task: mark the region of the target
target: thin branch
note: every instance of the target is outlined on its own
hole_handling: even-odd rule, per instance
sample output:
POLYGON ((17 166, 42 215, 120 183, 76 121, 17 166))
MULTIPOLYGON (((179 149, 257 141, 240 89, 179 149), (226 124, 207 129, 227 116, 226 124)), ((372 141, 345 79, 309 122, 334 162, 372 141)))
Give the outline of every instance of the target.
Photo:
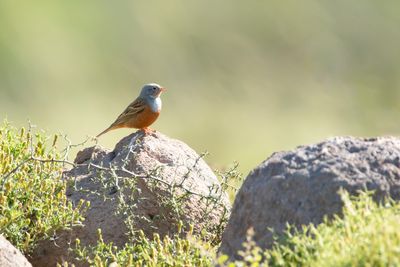
POLYGON ((29 137, 28 143, 29 149, 29 157, 24 160, 20 163, 13 169, 6 174, 1 177, 0 191, 4 191, 4 186, 11 175, 18 171, 20 168, 31 161, 35 161, 43 163, 59 163, 64 165, 67 164, 75 168, 76 164, 72 162, 67 160, 69 153, 71 148, 83 145, 90 139, 88 138, 80 144, 74 144, 66 137, 68 136, 63 136, 65 141, 67 142, 67 145, 63 151, 64 152, 63 159, 54 159, 56 158, 47 159, 39 158, 34 155, 33 136, 32 129, 37 126, 31 124, 31 122, 28 122, 28 129, 27 133, 29 137))
MULTIPOLYGON (((163 180, 152 175, 140 175, 133 172, 125 169, 125 168, 120 169, 118 168, 108 168, 96 165, 97 164, 89 163, 89 166, 93 166, 95 168, 103 171, 107 171, 122 172, 127 174, 131 176, 132 177, 146 179, 151 179, 155 181, 159 182, 169 187, 178 186, 176 187, 180 188, 186 192, 186 193, 198 196, 201 198, 208 199, 218 202, 219 199, 214 197, 210 194, 208 195, 204 195, 200 193, 196 192, 193 191, 179 184, 171 184, 163 180)), ((118 177, 121 178, 127 178, 125 177, 118 177)))
POLYGON ((66 160, 58 160, 53 158, 51 159, 44 159, 33 157, 31 157, 30 160, 33 160, 44 163, 61 163, 70 165, 74 167, 76 166, 76 164, 70 161, 66 160))

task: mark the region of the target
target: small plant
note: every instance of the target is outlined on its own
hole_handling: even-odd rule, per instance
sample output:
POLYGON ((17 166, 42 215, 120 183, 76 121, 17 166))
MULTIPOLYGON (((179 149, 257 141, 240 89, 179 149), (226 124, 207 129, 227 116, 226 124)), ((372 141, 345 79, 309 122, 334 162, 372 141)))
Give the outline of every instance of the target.
POLYGON ((239 163, 234 161, 233 165, 222 171, 218 170, 215 170, 216 173, 220 181, 222 189, 222 191, 226 192, 229 196, 230 200, 233 202, 234 199, 237 193, 238 189, 241 185, 243 182, 243 174, 239 172, 239 163))
POLYGON ((209 254, 215 255, 214 248, 207 244, 197 240, 192 236, 192 232, 188 232, 185 238, 181 238, 178 233, 171 238, 166 235, 162 240, 159 235, 155 233, 152 240, 148 239, 142 231, 140 231, 137 240, 133 243, 127 243, 123 248, 119 249, 111 243, 104 243, 99 229, 99 239, 96 246, 82 247, 79 240, 77 240, 75 250, 78 260, 82 261, 92 266, 100 267, 109 266, 113 263, 117 266, 146 266, 150 267, 161 266, 200 266, 212 266, 212 260, 209 254))
POLYGON ((238 253, 244 260, 227 263, 227 256, 222 256, 219 260, 221 266, 333 266, 400 266, 400 233, 398 226, 400 219, 400 203, 391 200, 387 200, 380 204, 375 202, 370 192, 361 192, 359 196, 352 197, 345 190, 341 194, 344 203, 343 216, 336 216, 331 220, 326 219, 317 226, 304 226, 300 231, 291 227, 285 232, 283 238, 278 239, 272 249, 262 251, 251 238, 254 233, 250 231, 243 250, 238 253))
MULTIPOLYGON (((105 199, 115 197, 118 205, 117 213, 123 217, 127 230, 128 241, 122 248, 118 248, 111 243, 104 242, 99 228, 99 239, 96 246, 83 246, 78 239, 74 251, 80 261, 91 266, 208 266, 212 266, 215 261, 216 250, 221 239, 222 233, 229 215, 228 205, 224 206, 223 201, 227 201, 225 189, 236 190, 231 184, 242 176, 237 171, 237 163, 224 172, 219 173, 222 186, 218 188, 211 188, 204 195, 190 189, 184 184, 186 176, 173 182, 168 182, 160 179, 160 168, 156 168, 147 174, 139 175, 129 171, 123 167, 106 167, 89 164, 94 171, 93 180, 101 184, 102 190, 88 193, 103 195, 105 199), (187 216, 188 207, 186 207, 189 198, 200 206, 205 206, 201 211, 203 227, 196 231, 187 216), (149 196, 140 194, 143 189, 153 197, 152 202, 157 211, 151 218, 138 211, 137 206, 150 201, 149 196), (163 233, 162 230, 152 236, 146 227, 150 226, 155 233, 162 222, 169 222, 169 233, 163 233), (213 223, 209 216, 216 209, 222 209, 220 221, 213 223), (137 225, 146 226, 141 228, 137 225), (114 192, 110 196, 109 192, 114 192)), ((199 160, 205 155, 201 154, 199 160)), ((188 168, 188 174, 192 169, 188 168)))
POLYGON ((27 132, 24 128, 17 129, 4 122, 0 129, 0 232, 15 246, 25 253, 29 253, 40 239, 51 238, 58 229, 70 227, 81 223, 83 219, 79 212, 87 206, 80 202, 75 208, 66 200, 66 184, 62 179, 63 166, 67 163, 66 157, 68 150, 62 156, 56 147, 60 135, 53 136, 50 148, 46 144, 51 140, 42 133, 33 134, 31 126, 27 132))
MULTIPOLYGON (((189 166, 186 173, 178 175, 169 181, 162 179, 162 166, 152 169, 149 173, 138 174, 128 170, 124 167, 129 163, 125 161, 123 166, 99 166, 93 163, 89 163, 89 170, 93 172, 93 180, 100 184, 102 189, 87 193, 103 195, 104 199, 116 198, 118 206, 117 211, 118 216, 123 216, 125 224, 128 230, 127 234, 130 241, 134 242, 139 231, 141 230, 150 238, 153 232, 158 232, 162 236, 166 234, 173 235, 179 223, 184 222, 182 234, 189 230, 189 225, 196 222, 197 224, 193 233, 203 241, 209 241, 214 245, 219 244, 230 213, 226 192, 236 190, 236 188, 230 184, 240 179, 241 175, 237 170, 238 166, 236 163, 225 172, 219 172, 221 186, 215 184, 209 187, 206 192, 198 192, 186 183, 190 173, 194 171, 199 161, 208 153, 202 153, 193 164, 193 166, 189 166), (149 214, 141 212, 141 207, 151 205, 156 212, 149 214), (167 222, 170 230, 160 230, 160 227, 167 222), (192 203, 196 203, 196 210, 189 215, 192 203), (197 216, 197 220, 193 220, 193 215, 197 216), (147 194, 142 194, 143 190, 147 194), (114 192, 111 196, 109 192, 114 192), (217 216, 218 221, 214 220, 217 216)), ((131 149, 128 155, 135 157, 134 149, 131 149)), ((136 139, 135 147, 141 143, 136 139)))

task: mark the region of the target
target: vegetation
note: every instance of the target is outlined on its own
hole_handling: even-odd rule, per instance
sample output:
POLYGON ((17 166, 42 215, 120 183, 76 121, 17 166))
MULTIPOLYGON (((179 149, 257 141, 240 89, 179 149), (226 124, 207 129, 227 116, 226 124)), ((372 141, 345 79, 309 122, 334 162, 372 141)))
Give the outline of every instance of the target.
MULTIPOLYGON (((128 230, 127 234, 130 241, 123 248, 119 249, 111 243, 104 242, 99 228, 99 240, 96 246, 82 246, 80 240, 77 240, 75 251, 78 259, 93 266, 108 266, 115 261, 120 266, 212 266, 216 256, 216 251, 220 242, 228 218, 229 212, 222 202, 224 192, 235 194, 237 190, 232 184, 238 184, 242 176, 237 170, 238 164, 236 163, 225 171, 217 172, 223 189, 217 193, 215 189, 210 189, 210 195, 201 196, 194 192, 185 189, 181 182, 174 184, 161 183, 156 180, 146 184, 157 199, 160 220, 176 222, 177 231, 172 237, 168 236, 160 238, 159 234, 154 234, 153 238, 148 238, 143 231, 137 228, 137 222, 145 220, 141 225, 147 224, 157 230, 157 224, 140 215, 135 208, 137 201, 142 201, 135 193, 138 189, 135 179, 127 179, 120 181, 118 193, 118 213, 126 215, 124 221, 128 230), (200 232, 195 233, 193 225, 187 225, 184 214, 187 210, 185 203, 189 197, 195 197, 199 205, 204 205, 203 218, 211 223, 206 223, 200 232), (219 223, 212 222, 210 215, 210 209, 223 209, 219 223), (164 193, 160 193, 161 187, 164 193)), ((96 178, 102 185, 105 192, 109 192, 110 188, 115 187, 114 181, 121 178, 116 176, 115 170, 102 168, 102 171, 112 172, 111 179, 106 179, 106 176, 101 175, 96 178)))
POLYGON ((213 255, 215 255, 215 248, 211 244, 202 242, 197 239, 189 232, 186 238, 182 238, 177 234, 171 238, 167 236, 161 239, 157 233, 152 240, 146 238, 143 232, 139 232, 139 237, 134 244, 127 244, 120 250, 111 243, 105 243, 102 239, 100 230, 99 233, 99 240, 97 245, 93 247, 82 247, 78 241, 75 251, 81 261, 87 262, 92 266, 108 266, 115 261, 120 266, 147 266, 151 267, 160 266, 212 266, 213 255))
MULTIPOLYGON (((242 261, 229 262, 228 257, 217 255, 217 249, 219 245, 206 238, 210 233, 193 233, 192 229, 185 232, 183 223, 179 223, 177 234, 162 238, 156 233, 151 240, 140 230, 135 239, 120 248, 104 241, 99 230, 99 240, 95 246, 83 246, 78 239, 74 249, 77 259, 92 266, 108 266, 113 263, 123 266, 211 266, 218 264, 222 266, 395 266, 400 265, 400 233, 397 228, 400 217, 400 203, 388 199, 377 204, 372 197, 372 192, 362 193, 356 197, 351 196, 346 192, 341 192, 344 205, 342 216, 334 216, 332 220, 325 219, 322 224, 305 226, 299 231, 289 226, 288 231, 278 238, 273 248, 266 250, 259 248, 253 240, 254 233, 249 231, 248 239, 240 253, 242 261)), ((82 213, 87 205, 81 203, 75 208, 66 199, 66 184, 62 178, 63 165, 68 164, 66 157, 69 147, 58 153, 59 134, 50 139, 42 133, 33 134, 31 126, 27 131, 23 128, 18 130, 5 122, 0 128, 0 232, 17 247, 27 254, 32 250, 39 240, 52 238, 57 229, 70 227, 82 223, 82 213)), ((236 172, 229 170, 226 175, 230 173, 235 177, 236 172)), ((219 235, 220 232, 211 234, 219 235)))
POLYGON ((312 225, 305 227, 300 231, 290 228, 272 249, 264 251, 253 242, 251 230, 249 233, 248 240, 243 246, 243 250, 238 253, 243 257, 242 261, 229 262, 227 256, 223 255, 218 258, 215 253, 217 247, 201 241, 190 234, 184 239, 177 236, 162 240, 156 235, 153 242, 142 235, 138 243, 130 244, 119 250, 111 244, 104 243, 100 236, 97 246, 91 247, 81 247, 78 242, 76 251, 80 258, 93 266, 107 266, 114 261, 122 266, 173 266, 213 266, 217 263, 221 266, 326 266, 400 266, 400 234, 398 230, 398 223, 400 219, 400 204, 392 200, 388 200, 381 204, 374 202, 370 193, 362 193, 357 197, 350 197, 345 191, 342 194, 344 205, 343 217, 335 216, 333 220, 326 220, 321 224, 317 226, 312 225))
POLYGON ((326 218, 323 223, 317 226, 312 225, 303 227, 300 231, 290 228, 279 242, 270 250, 263 251, 255 245, 250 236, 245 248, 241 253, 244 258, 244 262, 236 262, 231 265, 248 266, 353 266, 400 266, 400 233, 397 228, 400 220, 400 203, 388 199, 384 203, 378 204, 372 199, 372 193, 362 193, 356 197, 350 197, 347 192, 342 192, 342 197, 344 204, 343 217, 336 216, 329 222, 326 218))
POLYGON ((30 128, 27 132, 23 127, 19 131, 5 122, 0 128, 0 233, 23 252, 30 252, 39 240, 51 237, 58 229, 70 227, 81 223, 82 217, 80 211, 86 207, 81 202, 76 208, 66 199, 66 184, 62 179, 62 172, 65 161, 56 148, 59 136, 54 135, 51 146, 46 145, 50 139, 42 133, 34 134, 30 128))

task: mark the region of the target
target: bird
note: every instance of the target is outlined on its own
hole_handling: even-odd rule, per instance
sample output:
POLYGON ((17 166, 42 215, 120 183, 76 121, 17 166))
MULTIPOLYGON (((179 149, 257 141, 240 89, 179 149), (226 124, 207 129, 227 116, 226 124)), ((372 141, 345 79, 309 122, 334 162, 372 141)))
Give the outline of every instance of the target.
POLYGON ((162 106, 162 102, 160 97, 162 93, 166 91, 165 88, 155 83, 150 83, 143 86, 139 95, 117 118, 109 127, 95 137, 97 138, 106 133, 112 130, 120 128, 134 128, 138 129, 143 130, 144 134, 152 133, 150 132, 154 131, 147 127, 156 121, 160 114, 162 106))

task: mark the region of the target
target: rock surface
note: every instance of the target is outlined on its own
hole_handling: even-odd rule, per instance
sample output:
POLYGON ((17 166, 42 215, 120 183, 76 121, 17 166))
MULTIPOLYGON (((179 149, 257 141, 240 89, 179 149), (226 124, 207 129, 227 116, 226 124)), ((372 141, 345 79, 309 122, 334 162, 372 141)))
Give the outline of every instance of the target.
POLYGON ((255 232, 254 241, 263 248, 271 247, 273 241, 271 232, 266 229, 271 227, 278 233, 284 231, 286 222, 298 226, 311 223, 320 224, 325 215, 329 216, 341 212, 342 202, 337 192, 341 188, 345 189, 354 195, 361 189, 376 190, 376 200, 389 195, 395 199, 400 199, 400 139, 388 137, 369 139, 362 139, 347 137, 336 137, 314 145, 299 147, 293 151, 276 153, 262 163, 249 174, 237 195, 227 227, 224 233, 220 251, 234 258, 238 257, 236 252, 242 248, 242 243, 245 239, 247 230, 253 226, 255 232))
POLYGON ((8 240, 3 237, 5 236, 0 235, 0 266, 3 267, 27 267, 32 266, 21 252, 12 245, 8 240))
POLYGON ((95 244, 98 239, 97 229, 101 228, 104 242, 112 242, 118 246, 122 246, 140 228, 149 238, 155 233, 162 235, 171 235, 177 233, 179 219, 184 223, 183 232, 189 228, 189 224, 193 224, 195 232, 220 227, 222 218, 229 216, 230 204, 227 196, 222 190, 217 178, 203 158, 181 141, 171 139, 157 132, 146 135, 139 131, 122 139, 111 152, 98 146, 87 148, 79 152, 75 160, 76 167, 65 173, 68 178, 75 183, 75 188, 71 187, 68 193, 68 199, 77 204, 81 199, 90 201, 91 205, 85 216, 84 227, 75 229, 71 232, 59 233, 55 244, 48 241, 41 243, 31 262, 37 266, 52 266, 61 259, 71 261, 72 255, 68 255, 66 247, 68 242, 79 238, 82 244, 95 244))

